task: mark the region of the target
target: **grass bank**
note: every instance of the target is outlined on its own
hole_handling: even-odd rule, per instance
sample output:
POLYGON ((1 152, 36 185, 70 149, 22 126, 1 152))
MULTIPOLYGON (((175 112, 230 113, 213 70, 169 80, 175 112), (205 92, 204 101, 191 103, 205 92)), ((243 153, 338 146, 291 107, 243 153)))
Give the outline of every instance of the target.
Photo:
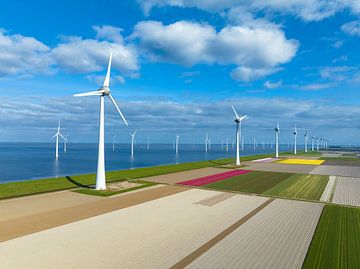
MULTIPOLYGON (((0 199, 16 197, 27 195, 70 189, 82 187, 88 188, 95 184, 95 174, 84 174, 80 175, 34 180, 30 180, 0 184, 0 199)), ((110 171, 106 173, 107 182, 113 182, 128 179, 135 179, 164 174, 209 167, 232 163, 235 160, 231 158, 226 158, 228 159, 211 160, 178 164, 148 167, 129 170, 110 171)), ((247 161, 271 156, 271 154, 259 154, 261 155, 247 156, 242 157, 242 160, 247 161)))

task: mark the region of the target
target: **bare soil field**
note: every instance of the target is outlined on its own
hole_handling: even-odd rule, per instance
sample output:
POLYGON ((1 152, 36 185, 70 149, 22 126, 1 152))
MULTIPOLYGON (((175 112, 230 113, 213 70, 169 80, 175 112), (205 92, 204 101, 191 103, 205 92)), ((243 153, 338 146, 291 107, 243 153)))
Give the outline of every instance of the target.
POLYGON ((356 206, 360 206, 360 178, 356 178, 344 177, 337 176, 336 179, 336 185, 332 201, 334 203, 346 205, 356 206))

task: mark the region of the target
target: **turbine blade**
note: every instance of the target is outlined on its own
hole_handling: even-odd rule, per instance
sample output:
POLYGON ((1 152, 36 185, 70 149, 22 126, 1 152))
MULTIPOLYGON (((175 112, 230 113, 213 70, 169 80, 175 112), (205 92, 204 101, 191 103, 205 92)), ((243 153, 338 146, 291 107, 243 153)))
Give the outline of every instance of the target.
POLYGON ((113 97, 109 94, 110 95, 108 95, 110 99, 114 105, 121 117, 126 125, 128 125, 128 124, 125 118, 120 110, 113 97))
POLYGON ((103 94, 105 92, 102 90, 98 90, 100 91, 94 91, 83 93, 73 95, 74 97, 78 97, 93 96, 99 96, 103 94))
POLYGON ((232 108, 234 112, 237 119, 239 119, 239 117, 234 107, 232 105, 232 108))
POLYGON ((242 121, 248 116, 246 115, 242 117, 241 116, 240 121, 242 121))
POLYGON ((63 138, 65 140, 67 139, 60 133, 59 132, 59 136, 63 138))
POLYGON ((108 65, 107 71, 105 79, 103 83, 103 87, 109 87, 110 79, 111 61, 112 63, 112 51, 110 54, 108 65))
POLYGON ((58 135, 56 134, 52 137, 50 138, 53 139, 58 135))

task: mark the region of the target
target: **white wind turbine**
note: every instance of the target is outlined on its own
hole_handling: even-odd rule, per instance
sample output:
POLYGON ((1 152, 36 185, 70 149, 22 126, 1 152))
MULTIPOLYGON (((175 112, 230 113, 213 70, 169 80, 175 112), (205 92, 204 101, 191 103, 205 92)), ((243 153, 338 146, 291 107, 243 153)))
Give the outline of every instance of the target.
POLYGON ((297 152, 297 129, 295 124, 294 133, 293 131, 294 137, 294 153, 296 156, 297 152))
POLYGON ((316 140, 316 148, 318 152, 319 150, 319 137, 317 137, 316 140))
POLYGON ((307 129, 304 136, 305 138, 305 153, 308 152, 308 133, 307 129))
POLYGON ((226 142, 226 152, 228 152, 229 148, 229 140, 227 137, 226 142))
POLYGON ((105 120, 104 105, 104 99, 107 95, 111 101, 120 115, 125 124, 128 125, 126 120, 119 108, 114 99, 111 95, 109 86, 110 82, 110 74, 112 57, 112 53, 110 53, 109 61, 106 75, 105 79, 101 88, 96 91, 89 92, 80 94, 75 94, 74 97, 95 96, 99 96, 100 98, 99 128, 98 149, 98 159, 96 179, 96 190, 102 190, 106 189, 105 165, 104 141, 104 124, 105 120))
POLYGON ((234 107, 232 105, 232 108, 234 112, 235 116, 236 130, 236 165, 240 165, 240 150, 239 148, 241 132, 241 124, 243 120, 248 116, 246 115, 242 117, 239 117, 234 107))
POLYGON ((277 122, 277 125, 275 129, 275 158, 279 158, 279 135, 280 131, 279 122, 277 122))
POLYGON ((208 152, 208 148, 209 138, 208 134, 206 134, 205 141, 205 152, 208 152))
POLYGON ((311 143, 312 151, 314 151, 314 138, 316 138, 312 135, 311 139, 311 143))
POLYGON ((134 133, 129 133, 131 137, 131 157, 135 156, 134 155, 134 145, 136 142, 135 136, 137 131, 135 129, 134 133))
POLYGON ((55 154, 55 158, 58 159, 59 155, 59 137, 61 137, 65 142, 66 140, 66 139, 60 132, 60 119, 58 123, 58 124, 57 133, 52 137, 53 138, 51 139, 56 138, 55 154))
POLYGON ((68 138, 70 134, 64 135, 65 138, 64 143, 64 152, 67 152, 67 150, 68 138))
POLYGON ((176 154, 178 154, 179 148, 179 141, 180 135, 178 134, 176 134, 175 146, 175 150, 176 154))
POLYGON ((112 150, 115 151, 115 147, 116 135, 114 135, 113 138, 112 150))

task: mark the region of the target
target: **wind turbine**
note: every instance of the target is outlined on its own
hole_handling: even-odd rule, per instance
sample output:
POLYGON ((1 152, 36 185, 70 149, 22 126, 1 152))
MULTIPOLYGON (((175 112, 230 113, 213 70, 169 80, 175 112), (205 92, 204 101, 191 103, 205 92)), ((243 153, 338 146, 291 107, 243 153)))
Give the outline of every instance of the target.
POLYGON ((316 140, 316 148, 318 152, 319 150, 319 137, 317 137, 316 140))
POLYGON ((112 150, 115 151, 115 143, 116 135, 113 136, 113 141, 112 150))
POLYGON ((137 131, 135 129, 134 133, 129 133, 131 137, 131 157, 135 156, 134 155, 134 143, 136 143, 135 136, 137 131))
POLYGON ((227 137, 226 142, 226 152, 228 152, 229 148, 229 140, 227 137))
POLYGON ((63 136, 65 137, 64 144, 64 152, 67 152, 67 147, 69 134, 63 136))
POLYGON ((253 148, 255 152, 256 149, 256 139, 254 137, 253 144, 253 148))
POLYGON ((175 146, 175 150, 176 154, 178 154, 179 148, 179 141, 180 135, 178 134, 176 134, 175 146))
POLYGON ((308 133, 307 129, 304 136, 305 140, 304 142, 305 144, 304 145, 305 149, 305 153, 308 152, 308 133))
POLYGON ((55 156, 56 159, 58 159, 59 155, 59 137, 60 137, 66 141, 66 139, 60 132, 60 120, 59 120, 58 124, 57 133, 52 137, 53 138, 51 139, 56 138, 55 156))
POLYGON ((294 137, 294 153, 296 156, 297 152, 297 129, 295 124, 294 133, 293 131, 294 137))
POLYGON ((147 143, 147 151, 149 151, 150 145, 150 139, 148 136, 147 143))
POLYGON ((74 97, 95 96, 100 96, 100 104, 99 123, 99 127, 98 150, 98 159, 96 179, 96 190, 102 190, 106 189, 105 164, 104 139, 104 121, 105 123, 104 102, 105 96, 108 96, 111 101, 120 115, 125 124, 128 125, 126 120, 119 108, 114 99, 111 95, 109 86, 110 82, 110 74, 112 57, 112 53, 110 53, 109 61, 107 71, 102 87, 96 91, 89 92, 80 94, 75 94, 74 97))
POLYGON ((248 116, 246 115, 242 117, 239 117, 234 107, 232 105, 232 108, 234 112, 235 116, 236 130, 236 165, 240 165, 240 152, 239 147, 241 132, 241 124, 243 120, 248 116))
POLYGON ((208 143, 209 139, 208 134, 206 134, 205 141, 205 152, 208 152, 208 143))
POLYGON ((314 138, 316 138, 312 135, 311 139, 311 143, 312 151, 314 151, 314 138))
POLYGON ((277 122, 277 125, 275 129, 275 158, 279 158, 279 135, 280 131, 279 122, 277 122))

